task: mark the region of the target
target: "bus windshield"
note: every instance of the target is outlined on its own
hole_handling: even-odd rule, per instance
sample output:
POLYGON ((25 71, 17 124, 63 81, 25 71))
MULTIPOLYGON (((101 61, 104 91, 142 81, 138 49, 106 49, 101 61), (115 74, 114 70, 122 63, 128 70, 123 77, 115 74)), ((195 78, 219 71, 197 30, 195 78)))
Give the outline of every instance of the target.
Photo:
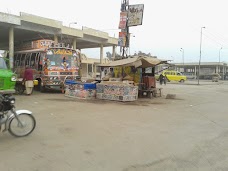
POLYGON ((78 64, 79 64, 78 58, 76 52, 71 51, 73 50, 57 49, 49 49, 47 53, 46 60, 45 58, 47 64, 49 68, 52 67, 68 68, 75 68, 79 66, 78 64))
POLYGON ((0 57, 0 69, 7 69, 7 65, 6 64, 4 58, 0 57))

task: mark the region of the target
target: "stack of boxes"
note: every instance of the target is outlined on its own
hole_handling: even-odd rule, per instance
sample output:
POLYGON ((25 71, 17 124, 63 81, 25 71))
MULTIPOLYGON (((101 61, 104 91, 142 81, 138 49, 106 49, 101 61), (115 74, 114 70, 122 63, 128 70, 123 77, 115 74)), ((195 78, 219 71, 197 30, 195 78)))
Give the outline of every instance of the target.
POLYGON ((130 85, 132 84, 119 83, 115 82, 115 83, 110 82, 106 82, 104 83, 100 83, 96 85, 96 98, 99 99, 111 100, 120 101, 134 101, 138 99, 138 86, 130 85))
POLYGON ((92 83, 87 83, 72 81, 66 81, 65 86, 66 86, 65 91, 65 96, 70 97, 81 99, 94 99, 96 96, 96 84, 92 83))

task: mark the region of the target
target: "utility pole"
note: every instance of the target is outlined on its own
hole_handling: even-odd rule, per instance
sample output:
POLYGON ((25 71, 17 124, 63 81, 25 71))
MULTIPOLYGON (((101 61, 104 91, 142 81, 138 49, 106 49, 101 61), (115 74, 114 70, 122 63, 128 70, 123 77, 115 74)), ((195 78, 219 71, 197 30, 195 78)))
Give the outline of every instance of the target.
POLYGON ((202 41, 202 29, 204 28, 205 30, 205 27, 201 27, 200 40, 200 56, 199 60, 198 73, 198 85, 200 85, 199 81, 200 73, 201 57, 201 53, 202 41))
MULTIPOLYGON (((125 43, 121 48, 122 55, 122 59, 126 58, 127 56, 127 49, 129 45, 129 28, 127 24, 127 23, 126 21, 126 25, 124 29, 121 29, 121 32, 126 33, 126 37, 124 38, 126 38, 126 42, 125 43)), ((122 0, 121 8, 121 12, 128 12, 128 10, 129 0, 122 0)))

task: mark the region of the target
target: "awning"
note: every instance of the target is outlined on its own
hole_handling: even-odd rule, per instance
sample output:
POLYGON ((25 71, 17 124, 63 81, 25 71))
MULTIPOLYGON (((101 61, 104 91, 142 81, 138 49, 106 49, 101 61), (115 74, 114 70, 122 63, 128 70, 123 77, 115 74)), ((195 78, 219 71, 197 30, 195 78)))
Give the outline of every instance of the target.
POLYGON ((111 61, 110 63, 102 64, 97 65, 97 66, 104 67, 109 67, 126 66, 134 66, 136 68, 142 68, 153 67, 160 64, 165 63, 167 63, 167 60, 161 60, 157 58, 150 57, 144 56, 137 56, 135 57, 124 59, 119 60, 115 61, 111 61))

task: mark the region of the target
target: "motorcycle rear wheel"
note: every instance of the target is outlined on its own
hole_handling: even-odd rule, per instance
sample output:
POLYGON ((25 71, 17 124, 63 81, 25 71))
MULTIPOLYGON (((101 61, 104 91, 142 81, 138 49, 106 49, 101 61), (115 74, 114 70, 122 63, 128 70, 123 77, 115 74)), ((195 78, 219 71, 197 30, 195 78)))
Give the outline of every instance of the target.
POLYGON ((36 121, 33 115, 24 113, 21 114, 17 116, 20 121, 19 123, 16 117, 15 117, 10 121, 9 126, 9 130, 8 130, 11 135, 18 137, 23 137, 28 135, 32 133, 36 126, 36 121), (21 121, 22 125, 20 123, 21 121))

